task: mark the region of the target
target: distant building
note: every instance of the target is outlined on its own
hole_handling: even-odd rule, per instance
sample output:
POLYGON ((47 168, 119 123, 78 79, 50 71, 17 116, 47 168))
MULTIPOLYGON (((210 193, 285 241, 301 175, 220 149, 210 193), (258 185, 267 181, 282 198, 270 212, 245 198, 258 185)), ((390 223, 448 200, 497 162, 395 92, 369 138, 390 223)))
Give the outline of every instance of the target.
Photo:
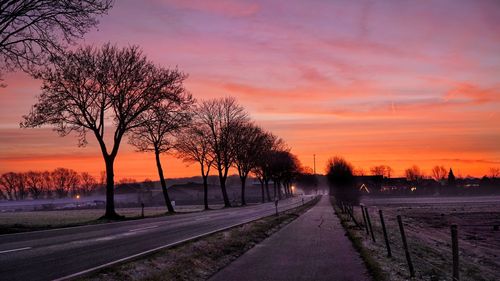
POLYGON ((383 176, 379 175, 376 175, 372 176, 355 176, 356 188, 362 192, 363 193, 367 194, 380 192, 384 178, 383 176))

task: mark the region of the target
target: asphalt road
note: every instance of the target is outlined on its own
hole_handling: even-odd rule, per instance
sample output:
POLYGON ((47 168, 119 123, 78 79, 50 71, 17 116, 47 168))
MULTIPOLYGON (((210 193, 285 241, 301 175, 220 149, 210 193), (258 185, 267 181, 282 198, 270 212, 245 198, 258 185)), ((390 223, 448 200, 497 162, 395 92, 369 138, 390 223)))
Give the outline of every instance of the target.
MULTIPOLYGON (((275 210, 274 202, 245 207, 225 209, 138 220, 52 230, 13 234, 0 235, 0 280, 52 280, 66 277, 122 260, 131 258, 159 248, 174 244, 202 235, 273 214, 275 210)), ((280 201, 279 206, 280 211, 295 207, 303 201, 297 197, 280 201)), ((312 200, 308 196, 305 201, 312 200)))

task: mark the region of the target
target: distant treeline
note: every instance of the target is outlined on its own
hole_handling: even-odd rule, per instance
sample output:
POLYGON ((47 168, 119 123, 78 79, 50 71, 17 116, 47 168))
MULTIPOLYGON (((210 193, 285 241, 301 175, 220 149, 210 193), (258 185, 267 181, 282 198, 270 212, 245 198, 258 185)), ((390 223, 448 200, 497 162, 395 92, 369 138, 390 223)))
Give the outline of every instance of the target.
MULTIPOLYGON (((0 200, 44 199, 74 197, 79 196, 88 196, 92 194, 104 194, 105 182, 106 177, 103 171, 99 179, 86 172, 79 173, 74 170, 65 168, 58 168, 52 171, 7 172, 0 176, 0 200)), ((129 189, 137 190, 142 187, 146 189, 150 189, 155 185, 152 181, 148 179, 141 183, 129 178, 123 178, 117 182, 116 188, 125 191, 129 189)))
POLYGON ((418 166, 415 165, 405 170, 405 177, 390 177, 391 168, 387 166, 376 166, 371 169, 371 175, 367 175, 357 172, 355 177, 356 187, 362 192, 369 193, 373 195, 379 194, 408 195, 460 195, 489 194, 500 193, 500 174, 498 168, 491 168, 489 174, 479 178, 468 176, 466 177, 456 176, 451 168, 448 170, 442 166, 436 166, 431 170, 431 174, 425 174, 418 166))

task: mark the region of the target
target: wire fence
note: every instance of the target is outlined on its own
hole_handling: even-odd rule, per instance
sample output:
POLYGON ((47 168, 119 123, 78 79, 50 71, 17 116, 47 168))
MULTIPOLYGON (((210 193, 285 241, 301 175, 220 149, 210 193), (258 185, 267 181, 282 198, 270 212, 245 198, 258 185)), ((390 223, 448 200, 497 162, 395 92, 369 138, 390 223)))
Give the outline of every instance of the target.
POLYGON ((337 212, 343 219, 351 222, 353 227, 359 229, 364 234, 360 235, 365 239, 366 243, 372 243, 380 249, 385 249, 387 253, 387 257, 392 261, 398 261, 407 268, 407 273, 411 279, 417 275, 420 277, 427 276, 431 281, 438 280, 460 280, 461 273, 465 270, 461 267, 460 261, 461 251, 458 238, 459 230, 465 229, 482 228, 489 231, 498 231, 500 223, 456 224, 450 224, 446 226, 450 228, 449 237, 442 237, 445 242, 438 246, 434 245, 428 245, 418 238, 421 230, 421 226, 415 226, 408 218, 404 218, 393 212, 380 209, 362 204, 356 206, 343 202, 336 202, 337 212))

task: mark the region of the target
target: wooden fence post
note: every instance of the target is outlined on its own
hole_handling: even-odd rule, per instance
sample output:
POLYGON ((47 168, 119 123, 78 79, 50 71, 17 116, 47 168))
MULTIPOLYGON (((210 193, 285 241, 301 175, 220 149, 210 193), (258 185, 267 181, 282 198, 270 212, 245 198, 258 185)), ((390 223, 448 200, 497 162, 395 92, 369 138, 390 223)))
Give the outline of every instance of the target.
POLYGON ((370 231, 373 242, 376 242, 372 226, 371 221, 369 214, 368 208, 366 207, 365 206, 366 217, 370 231))
POLYGON ((453 280, 459 280, 459 258, 458 237, 458 232, 457 225, 455 224, 454 223, 451 227, 452 248, 453 260, 453 280))
POLYGON ((379 210, 379 214, 381 222, 384 238, 387 250, 387 255, 388 257, 392 257, 392 255, 389 241, 386 228, 384 219, 382 210, 379 210))
POLYGON ((404 228, 401 217, 400 215, 397 215, 397 220, 398 222, 401 235, 404 249, 411 277, 413 277, 416 275, 415 274, 408 247, 405 233, 404 228))
POLYGON ((357 221, 354 216, 353 209, 354 208, 348 208, 348 212, 349 216, 350 216, 357 227, 360 227, 359 223, 357 221))
POLYGON ((369 229, 368 224, 367 222, 365 213, 364 208, 365 208, 363 204, 360 205, 363 218, 364 222, 365 229, 366 231, 366 235, 369 235, 369 229))

